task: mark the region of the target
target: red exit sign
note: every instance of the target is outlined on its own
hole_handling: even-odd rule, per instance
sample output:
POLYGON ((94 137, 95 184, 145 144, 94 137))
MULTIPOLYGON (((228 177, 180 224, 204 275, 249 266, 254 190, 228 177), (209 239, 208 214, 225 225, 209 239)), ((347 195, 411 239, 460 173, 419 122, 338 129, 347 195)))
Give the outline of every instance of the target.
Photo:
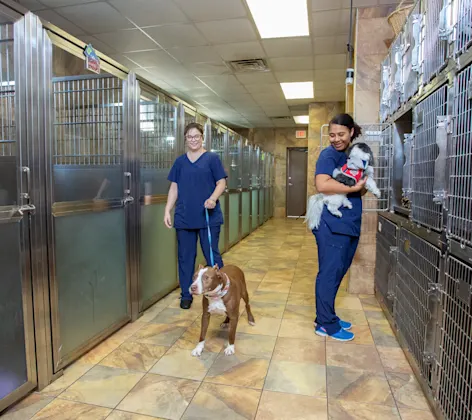
POLYGON ((306 130, 297 130, 296 133, 296 138, 299 139, 303 139, 307 138, 307 134, 306 130))

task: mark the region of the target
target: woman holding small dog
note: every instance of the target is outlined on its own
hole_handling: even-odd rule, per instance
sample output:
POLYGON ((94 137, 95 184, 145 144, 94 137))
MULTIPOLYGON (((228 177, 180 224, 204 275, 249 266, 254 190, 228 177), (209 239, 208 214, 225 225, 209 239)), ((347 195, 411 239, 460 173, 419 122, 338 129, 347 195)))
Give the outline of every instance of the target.
POLYGON ((184 133, 188 152, 176 159, 170 171, 168 179, 171 183, 164 218, 164 223, 168 228, 172 228, 171 212, 175 205, 174 226, 177 232, 178 250, 179 278, 181 290, 181 309, 190 309, 192 302, 192 296, 189 290, 193 279, 197 249, 197 239, 199 236, 201 246, 208 265, 210 265, 210 245, 207 227, 206 210, 208 210, 211 241, 215 264, 222 268, 223 264, 218 245, 221 226, 223 222, 223 216, 218 199, 225 192, 227 176, 221 161, 217 154, 206 151, 203 146, 204 129, 199 123, 190 123, 185 129, 184 133))
POLYGON ((318 252, 319 270, 316 281, 316 308, 317 316, 315 322, 316 326, 315 333, 321 336, 328 336, 340 341, 351 341, 355 335, 349 331, 352 327, 351 323, 339 319, 335 312, 335 300, 340 285, 351 264, 358 246, 361 229, 362 213, 362 201, 361 197, 365 192, 366 178, 362 179, 351 187, 344 185, 332 178, 334 170, 343 166, 347 161, 346 151, 354 140, 361 135, 361 129, 348 114, 340 114, 332 119, 329 125, 329 135, 331 145, 322 151, 316 164, 315 183, 318 192, 326 195, 335 194, 346 194, 352 204, 352 209, 343 208, 341 218, 337 217, 330 213, 325 205, 322 213, 319 227, 313 230, 317 242, 318 252))

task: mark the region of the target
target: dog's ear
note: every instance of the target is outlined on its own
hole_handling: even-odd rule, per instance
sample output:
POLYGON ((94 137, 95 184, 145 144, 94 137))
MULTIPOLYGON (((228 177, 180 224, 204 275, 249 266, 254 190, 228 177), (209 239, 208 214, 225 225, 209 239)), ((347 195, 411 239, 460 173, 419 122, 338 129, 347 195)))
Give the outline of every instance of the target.
POLYGON ((199 264, 198 269, 199 271, 203 269, 205 267, 201 264, 199 264))
POLYGON ((219 268, 218 264, 215 264, 213 267, 213 269, 217 272, 219 272, 219 268))

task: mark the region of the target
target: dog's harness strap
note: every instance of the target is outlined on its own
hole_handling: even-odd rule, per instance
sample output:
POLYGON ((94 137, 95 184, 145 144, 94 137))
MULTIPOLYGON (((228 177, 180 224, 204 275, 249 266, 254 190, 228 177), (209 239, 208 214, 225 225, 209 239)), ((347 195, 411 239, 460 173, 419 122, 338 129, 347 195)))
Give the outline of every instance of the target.
POLYGON ((343 173, 345 175, 353 179, 357 182, 359 182, 362 177, 363 173, 363 170, 354 169, 350 169, 346 163, 342 166, 341 170, 343 173))
POLYGON ((222 290, 215 292, 217 289, 206 294, 204 295, 209 299, 218 299, 222 298, 228 293, 230 286, 230 281, 228 276, 224 273, 221 273, 225 276, 226 280, 226 284, 224 288, 222 290))
POLYGON ((212 246, 212 241, 210 225, 209 218, 209 214, 208 209, 205 208, 205 212, 207 228, 208 237, 209 243, 209 248, 211 268, 215 266, 214 257, 212 246))

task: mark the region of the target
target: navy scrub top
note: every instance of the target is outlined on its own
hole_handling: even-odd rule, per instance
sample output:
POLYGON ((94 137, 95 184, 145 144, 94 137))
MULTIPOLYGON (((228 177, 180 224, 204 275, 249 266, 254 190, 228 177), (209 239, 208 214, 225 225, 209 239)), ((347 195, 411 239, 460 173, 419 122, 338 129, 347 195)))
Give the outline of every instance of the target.
MULTIPOLYGON (((216 183, 222 179, 227 178, 226 172, 218 155, 210 152, 205 152, 198 160, 192 163, 185 154, 177 158, 172 167, 168 176, 168 181, 175 182, 178 186, 178 197, 175 210, 174 219, 174 228, 179 229, 202 229, 207 226, 206 221, 204 204, 206 200, 210 198, 216 187, 216 183)), ((209 211, 210 226, 219 226, 223 224, 223 216, 221 210, 219 200, 215 208, 209 211)))
MULTIPOLYGON (((321 218, 328 226, 332 233, 341 234, 357 237, 360 236, 362 217, 362 200, 360 192, 352 193, 347 196, 351 202, 353 207, 352 209, 342 208, 340 210, 342 214, 341 218, 336 217, 329 212, 326 206, 324 206, 321 218)), ((347 161, 347 154, 341 151, 337 151, 334 147, 330 146, 322 151, 317 162, 315 176, 323 174, 328 175, 332 177, 334 170, 344 165, 347 161)))

